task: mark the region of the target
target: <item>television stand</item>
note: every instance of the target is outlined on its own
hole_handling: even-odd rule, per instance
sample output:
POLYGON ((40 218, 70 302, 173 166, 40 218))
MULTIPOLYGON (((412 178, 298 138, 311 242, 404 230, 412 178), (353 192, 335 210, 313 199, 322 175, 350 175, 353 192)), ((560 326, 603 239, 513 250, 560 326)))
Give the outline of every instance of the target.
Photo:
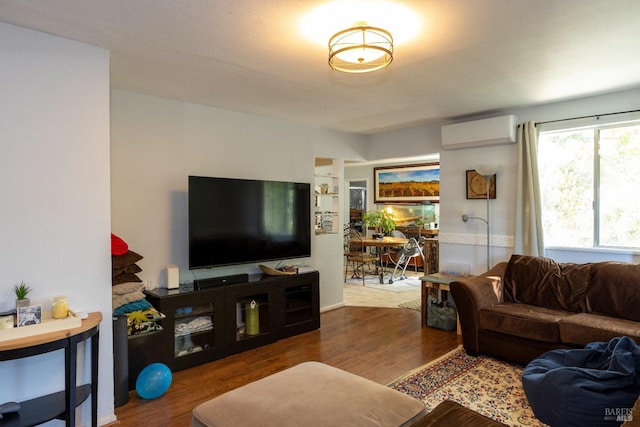
POLYGON ((282 276, 263 276, 258 280, 249 280, 239 283, 198 290, 172 289, 159 289, 144 291, 147 299, 155 308, 166 316, 161 322, 164 330, 162 341, 162 361, 174 371, 194 366, 274 342, 280 339, 320 328, 319 297, 319 272, 308 273, 282 276))

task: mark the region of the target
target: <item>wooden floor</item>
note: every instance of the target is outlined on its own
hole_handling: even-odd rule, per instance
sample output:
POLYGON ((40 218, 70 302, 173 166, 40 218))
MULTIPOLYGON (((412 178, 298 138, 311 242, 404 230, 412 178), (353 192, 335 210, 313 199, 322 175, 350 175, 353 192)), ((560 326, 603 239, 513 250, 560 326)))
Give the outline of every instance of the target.
POLYGON ((130 392, 129 402, 115 410, 120 426, 189 426, 191 421, 191 409, 200 403, 233 389, 305 361, 319 361, 345 370, 383 384, 388 384, 406 372, 427 363, 461 344, 461 338, 454 332, 446 332, 420 326, 420 313, 414 310, 394 308, 358 307, 348 306, 321 314, 321 329, 282 340, 272 344, 192 368, 174 373, 172 384, 167 393, 158 399, 147 401, 139 398, 134 391, 130 392))

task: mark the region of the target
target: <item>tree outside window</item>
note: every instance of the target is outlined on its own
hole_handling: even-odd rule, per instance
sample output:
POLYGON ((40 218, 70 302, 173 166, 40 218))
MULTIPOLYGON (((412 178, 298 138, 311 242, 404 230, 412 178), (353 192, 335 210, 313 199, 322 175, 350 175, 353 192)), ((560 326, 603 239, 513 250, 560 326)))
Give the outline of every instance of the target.
POLYGON ((538 155, 545 245, 552 247, 590 248, 597 247, 640 249, 640 124, 614 125, 540 133, 538 155))

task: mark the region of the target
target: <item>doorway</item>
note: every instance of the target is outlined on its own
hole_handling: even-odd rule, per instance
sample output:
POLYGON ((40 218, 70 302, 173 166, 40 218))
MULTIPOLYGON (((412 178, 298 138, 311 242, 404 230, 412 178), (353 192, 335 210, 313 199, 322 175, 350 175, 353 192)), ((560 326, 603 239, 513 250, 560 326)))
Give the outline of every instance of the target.
MULTIPOLYGON (((400 293, 363 286, 360 280, 349 280, 344 286, 343 298, 346 305, 353 306, 384 307, 396 308, 402 306, 402 304, 416 305, 416 301, 420 298, 419 287, 414 291, 400 293)), ((344 182, 348 190, 349 226, 365 234, 362 218, 367 210, 367 179, 355 179, 344 182)), ((412 276, 412 272, 407 271, 412 276)))
MULTIPOLYGON (((390 208, 395 209, 400 218, 418 224, 436 222, 438 206, 414 203, 410 204, 400 204, 393 206, 381 203, 375 204, 374 192, 375 168, 391 165, 430 163, 439 161, 439 154, 432 154, 414 158, 401 158, 380 160, 368 162, 361 162, 345 163, 344 180, 345 195, 344 214, 349 216, 349 224, 365 234, 367 231, 361 219, 368 211, 390 208)), ((403 307, 420 310, 420 303, 421 291, 419 285, 413 289, 392 290, 385 286, 376 286, 375 276, 371 285, 368 280, 364 287, 361 281, 354 281, 347 278, 344 285, 343 298, 345 305, 354 306, 397 307, 403 307)), ((408 282, 418 281, 418 278, 426 274, 420 269, 416 272, 411 265, 406 271, 407 276, 412 276, 408 282)))
POLYGON ((366 206, 367 182, 364 180, 348 181, 349 195, 349 226, 361 232, 363 229, 363 216, 366 212, 366 206))

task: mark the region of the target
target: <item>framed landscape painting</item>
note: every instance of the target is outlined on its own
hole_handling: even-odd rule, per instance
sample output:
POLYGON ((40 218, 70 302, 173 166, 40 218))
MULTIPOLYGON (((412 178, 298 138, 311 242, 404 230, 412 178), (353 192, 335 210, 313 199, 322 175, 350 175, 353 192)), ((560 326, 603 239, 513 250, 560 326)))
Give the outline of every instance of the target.
POLYGON ((374 203, 419 203, 427 201, 435 203, 439 202, 440 190, 440 172, 439 163, 430 163, 426 164, 422 164, 382 167, 374 168, 374 203))

